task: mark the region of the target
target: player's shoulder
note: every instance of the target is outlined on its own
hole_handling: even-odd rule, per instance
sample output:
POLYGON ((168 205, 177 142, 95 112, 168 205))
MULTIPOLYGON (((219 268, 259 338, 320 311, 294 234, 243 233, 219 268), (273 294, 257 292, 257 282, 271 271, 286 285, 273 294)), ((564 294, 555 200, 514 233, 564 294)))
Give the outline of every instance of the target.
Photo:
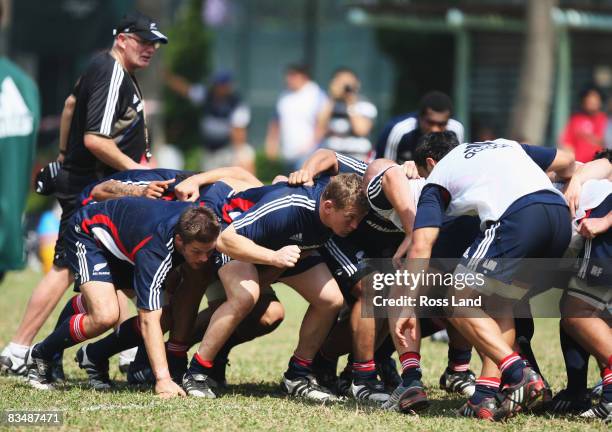
POLYGON ((92 57, 80 79, 79 89, 86 89, 101 84, 107 83, 110 85, 114 83, 122 82, 125 73, 121 64, 106 51, 97 54, 92 57))

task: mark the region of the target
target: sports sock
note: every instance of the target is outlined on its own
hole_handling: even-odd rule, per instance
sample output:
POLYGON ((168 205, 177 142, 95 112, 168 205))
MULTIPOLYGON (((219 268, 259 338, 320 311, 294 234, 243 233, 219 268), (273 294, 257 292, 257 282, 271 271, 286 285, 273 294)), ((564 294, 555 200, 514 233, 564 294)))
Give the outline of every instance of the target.
POLYGON ((448 371, 457 372, 464 372, 469 369, 469 365, 471 358, 471 349, 467 350, 463 349, 459 349, 449 346, 448 351, 448 371))
POLYGON ((36 355, 48 360, 52 360, 55 354, 65 349, 75 345, 89 338, 85 333, 83 320, 87 314, 76 314, 66 320, 45 339, 35 346, 34 351, 36 355))
POLYGON ((605 367, 601 373, 603 387, 602 388, 602 400, 608 402, 612 402, 612 356, 610 356, 608 360, 608 364, 606 368, 605 367))
POLYGON ((502 383, 507 384, 513 385, 521 381, 523 376, 523 369, 526 367, 524 362, 516 351, 515 352, 504 358, 501 362, 497 365, 502 373, 502 383))
POLYGON ((86 309, 84 305, 82 294, 77 294, 69 299, 60 313, 55 328, 58 328, 65 320, 70 318, 72 315, 86 312, 86 309))
POLYGON ((395 347, 391 337, 387 336, 383 342, 375 352, 374 358, 377 363, 381 361, 391 357, 395 351, 395 347))
MULTIPOLYGON (((79 293, 70 298, 60 313, 54 329, 57 329, 64 321, 68 319, 72 316, 76 314, 87 313, 84 302, 82 294, 79 293)), ((55 362, 60 361, 63 356, 63 349, 54 354, 53 361, 55 362)))
POLYGON ((353 379, 355 383, 360 383, 371 380, 376 379, 376 367, 375 363, 373 359, 365 361, 356 361, 352 363, 352 367, 353 379))
POLYGON ((196 352, 190 362, 189 366, 188 371, 193 374, 200 374, 209 375, 210 370, 213 366, 213 361, 209 361, 202 359, 200 355, 196 352))
POLYGON ((304 377, 312 372, 312 359, 307 359, 301 358, 294 354, 289 361, 287 370, 285 373, 285 377, 291 380, 298 379, 296 378, 304 377))
POLYGON ((421 380, 422 372, 420 366, 420 354, 416 352, 407 352, 400 355, 400 360, 402 368, 402 374, 401 374, 403 386, 409 386, 413 381, 417 380, 421 380))
POLYGON ((94 363, 105 362, 114 355, 122 351, 136 346, 143 341, 140 328, 138 316, 136 316, 122 322, 117 329, 102 339, 88 345, 87 350, 87 355, 94 363))
POLYGON ((5 349, 2 354, 4 355, 11 355, 25 360, 25 358, 30 347, 26 345, 22 345, 14 343, 15 342, 10 342, 5 349), (5 353, 6 350, 6 354, 5 353))
POLYGON ((488 397, 494 397, 499 390, 500 382, 500 378, 494 377, 482 377, 482 376, 476 379, 475 393, 468 399, 472 404, 476 405, 482 402, 482 400, 488 397))
POLYGON ((332 370, 335 375, 337 368, 338 358, 330 359, 323 354, 320 350, 315 356, 313 360, 313 369, 318 370, 332 370))
POLYGON ((566 369, 567 379, 567 388, 571 394, 578 394, 583 395, 587 390, 587 384, 588 366, 590 354, 565 331, 562 325, 560 325, 560 342, 566 369))

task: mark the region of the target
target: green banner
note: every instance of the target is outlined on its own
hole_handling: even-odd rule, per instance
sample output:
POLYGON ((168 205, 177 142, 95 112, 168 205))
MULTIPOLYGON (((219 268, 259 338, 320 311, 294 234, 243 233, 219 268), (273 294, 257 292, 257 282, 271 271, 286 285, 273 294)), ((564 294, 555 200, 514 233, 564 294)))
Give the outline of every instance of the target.
POLYGON ((40 120, 40 103, 38 89, 33 80, 6 58, 0 58, 0 225, 0 272, 22 268, 25 262, 24 243, 23 214, 30 185, 32 164, 36 145, 37 132, 40 120))

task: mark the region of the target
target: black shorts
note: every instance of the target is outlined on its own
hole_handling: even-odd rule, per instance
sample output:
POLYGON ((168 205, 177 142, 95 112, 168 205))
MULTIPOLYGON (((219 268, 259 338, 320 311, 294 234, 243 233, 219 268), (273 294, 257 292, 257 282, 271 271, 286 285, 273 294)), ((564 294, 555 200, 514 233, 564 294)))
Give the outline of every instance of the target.
POLYGON ((92 183, 97 181, 96 177, 90 177, 76 176, 62 169, 58 174, 56 181, 56 190, 55 194, 62 209, 58 236, 55 247, 54 258, 53 264, 58 267, 63 268, 70 267, 66 257, 66 247, 64 243, 65 237, 70 220, 76 211, 80 207, 77 201, 79 196, 85 187, 92 183))

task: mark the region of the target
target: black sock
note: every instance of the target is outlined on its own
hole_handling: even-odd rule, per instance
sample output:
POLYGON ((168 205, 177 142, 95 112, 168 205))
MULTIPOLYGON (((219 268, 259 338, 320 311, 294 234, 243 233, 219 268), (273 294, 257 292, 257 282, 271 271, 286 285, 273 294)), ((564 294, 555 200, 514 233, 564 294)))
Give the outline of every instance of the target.
POLYGON ((336 373, 338 361, 338 358, 333 359, 329 359, 325 356, 319 351, 315 356, 313 360, 313 369, 318 370, 326 370, 333 371, 334 375, 336 373))
POLYGON ((87 355, 94 363, 107 362, 110 357, 122 351, 136 346, 143 340, 138 325, 138 317, 136 316, 125 321, 114 331, 102 339, 94 343, 88 345, 87 350, 87 355))
POLYGON ((567 388, 571 394, 580 395, 586 394, 587 386, 588 365, 590 356, 588 352, 565 331, 562 325, 560 325, 560 342, 566 369, 567 379, 567 388))
POLYGON ((196 352, 193 357, 189 364, 188 371, 192 374, 200 374, 209 375, 211 370, 213 366, 213 361, 206 361, 201 358, 197 352, 196 352))
POLYGON ((47 338, 35 346, 35 355, 50 361, 57 353, 77 344, 87 339, 83 326, 83 320, 86 314, 78 314, 72 316, 59 325, 47 338))
POLYGON ((287 371, 285 373, 286 378, 293 380, 297 378, 306 376, 312 372, 312 360, 304 359, 293 355, 289 362, 287 371))
MULTIPOLYGON (((71 297, 65 305, 61 312, 55 325, 54 330, 58 328, 61 324, 75 314, 84 313, 86 312, 82 299, 82 294, 76 294, 75 296, 71 297)), ((63 350, 59 350, 54 356, 53 361, 56 362, 61 360, 63 356, 63 350)))
POLYGON ((376 351, 374 355, 374 358, 376 362, 384 360, 391 357, 395 351, 395 347, 392 340, 391 336, 387 336, 383 342, 376 351))

